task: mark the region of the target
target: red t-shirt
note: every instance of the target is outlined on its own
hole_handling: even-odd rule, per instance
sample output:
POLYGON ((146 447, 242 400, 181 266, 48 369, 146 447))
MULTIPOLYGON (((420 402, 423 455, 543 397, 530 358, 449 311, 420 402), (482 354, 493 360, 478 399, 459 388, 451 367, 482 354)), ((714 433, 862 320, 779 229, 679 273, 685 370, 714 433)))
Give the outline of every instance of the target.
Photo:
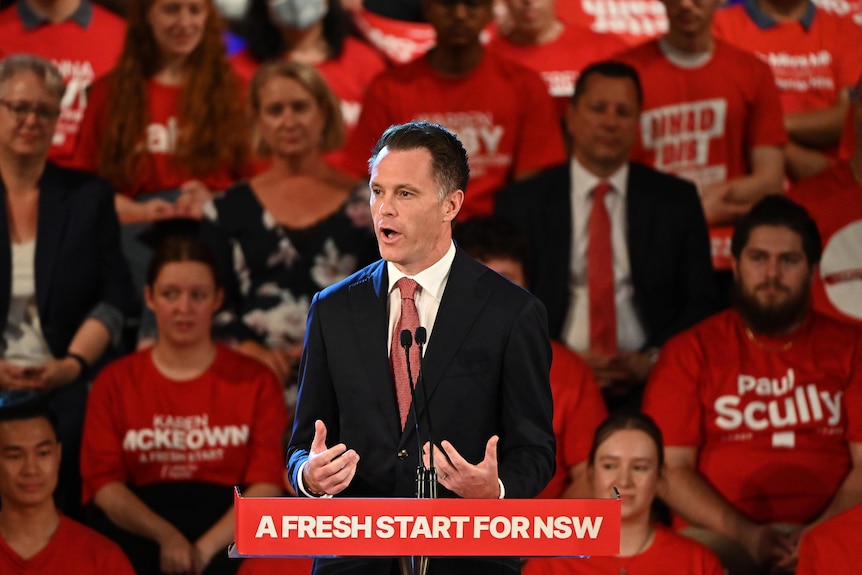
POLYGON ((655 537, 652 543, 643 553, 630 557, 618 557, 610 556, 582 558, 538 558, 528 560, 522 571, 523 575, 618 575, 623 572, 629 575, 723 575, 724 571, 717 557, 702 544, 677 534, 667 528, 655 525, 655 537))
MULTIPOLYGON (((644 101, 639 142, 632 154, 632 159, 690 180, 702 187, 748 175, 751 149, 761 146, 782 146, 786 138, 779 96, 769 67, 753 55, 717 40, 712 57, 702 66, 695 68, 683 68, 668 60, 656 40, 628 50, 618 57, 638 69, 643 87, 644 101)), ((731 228, 726 225, 710 229, 714 265, 718 268, 729 269, 731 228)))
POLYGON ((565 161, 566 154, 561 132, 552 102, 540 77, 533 71, 486 50, 478 66, 472 71, 458 78, 443 76, 428 65, 425 57, 388 70, 375 79, 365 96, 362 115, 345 149, 345 171, 361 179, 368 176, 367 160, 375 143, 390 125, 415 120, 425 120, 442 125, 456 134, 469 154, 471 174, 470 182, 459 218, 463 220, 473 216, 492 214, 496 191, 519 174, 539 170, 565 161))
POLYGON ((201 481, 230 486, 258 483, 283 484, 284 456, 280 447, 287 420, 282 389, 271 372, 262 364, 220 345, 213 363, 202 375, 187 381, 173 381, 161 374, 152 362, 150 350, 140 351, 113 362, 101 371, 90 393, 85 421, 81 461, 84 501, 89 501, 102 486, 115 481, 141 486, 168 481, 201 481))
POLYGON ((724 310, 671 339, 664 347, 646 388, 642 407, 661 427, 666 445, 698 448, 698 471, 732 505, 757 523, 782 522, 804 525, 814 519, 829 502, 849 470, 851 463, 848 442, 862 442, 862 330, 812 311, 802 326, 786 338, 748 337, 743 322, 736 310, 724 310))
POLYGON ((814 3, 820 8, 852 21, 858 25, 862 25, 862 0, 814 0, 814 3))
POLYGON ((794 575, 832 575, 857 573, 862 559, 862 547, 859 543, 859 537, 862 532, 862 505, 858 505, 843 513, 813 527, 803 535, 800 543, 798 563, 794 575))
POLYGON ((4 538, 0 535, 0 574, 9 575, 134 575, 134 571, 130 562, 117 544, 100 534, 62 515, 57 529, 45 547, 34 556, 27 560, 22 559, 13 549, 8 546, 4 538))
MULTIPOLYGON (((178 126, 176 117, 181 101, 181 87, 169 86, 151 80, 146 83, 148 108, 146 112, 149 121, 145 136, 146 156, 139 163, 139 175, 133 185, 117 191, 132 198, 143 194, 179 188, 184 183, 192 179, 200 180, 212 191, 224 190, 238 180, 243 174, 233 173, 227 166, 205 176, 193 176, 186 170, 173 161, 172 155, 175 150, 178 126)), ((89 105, 81 127, 79 142, 73 167, 97 173, 99 146, 108 118, 109 102, 111 97, 110 76, 97 81, 92 85, 89 95, 89 105)))
POLYGON ((489 49, 504 57, 517 62, 539 73, 545 82, 550 95, 556 102, 559 115, 564 116, 566 108, 574 93, 575 83, 580 73, 587 65, 607 58, 623 49, 626 45, 615 36, 594 32, 588 28, 567 24, 560 35, 551 42, 535 45, 518 44, 500 35, 489 45, 489 49))
POLYGON ((537 498, 559 498, 569 484, 569 470, 576 465, 587 460, 594 432, 608 414, 600 391, 593 377, 591 369, 579 356, 557 341, 551 341, 553 356, 550 372, 550 380, 554 405, 553 425, 556 438, 556 471, 551 480, 537 498))
POLYGON ((856 84, 862 69, 862 43, 848 43, 847 39, 854 36, 862 41, 862 28, 849 20, 821 10, 816 10, 808 28, 800 22, 773 22, 769 28, 760 28, 743 4, 716 11, 712 28, 715 36, 756 55, 769 65, 772 71, 781 97, 782 109, 785 114, 829 108, 836 103, 840 92, 856 84))
POLYGON ((570 23, 590 29, 597 33, 612 34, 628 45, 633 46, 668 32, 668 21, 664 5, 658 0, 565 0, 556 2, 556 12, 560 18, 570 23))
POLYGON ((393 19, 372 12, 364 8, 351 11, 352 20, 355 26, 365 39, 393 63, 400 64, 406 63, 425 54, 436 42, 436 33, 432 26, 425 22, 411 22, 393 19))
POLYGON ((862 327, 862 186, 855 179, 849 165, 845 162, 840 162, 831 168, 811 178, 800 181, 788 192, 788 197, 804 206, 817 223, 824 249, 819 267, 812 286, 813 305, 815 309, 839 319, 855 322, 862 327))
POLYGON ((87 28, 71 20, 55 24, 46 23, 30 29, 25 28, 19 16, 17 6, 13 5, 0 12, 0 59, 15 53, 28 53, 49 59, 58 67, 67 85, 61 105, 61 114, 57 124, 49 154, 50 159, 64 166, 71 164, 82 119, 88 106, 87 88, 97 79, 113 68, 121 52, 125 34, 125 21, 98 5, 92 4, 92 17, 87 28))

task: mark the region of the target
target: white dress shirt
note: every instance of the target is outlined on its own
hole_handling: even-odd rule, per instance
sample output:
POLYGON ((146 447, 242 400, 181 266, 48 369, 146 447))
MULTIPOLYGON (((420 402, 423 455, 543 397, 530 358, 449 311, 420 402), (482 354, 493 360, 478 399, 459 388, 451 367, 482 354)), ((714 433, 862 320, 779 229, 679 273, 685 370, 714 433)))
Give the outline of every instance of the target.
POLYGON ((587 250, 589 238, 589 220, 593 204, 592 191, 601 181, 606 181, 613 189, 604 197, 611 224, 611 243, 613 255, 618 350, 640 350, 646 342, 644 329, 635 309, 633 301, 634 291, 632 283, 627 237, 626 195, 629 166, 625 164, 607 180, 602 180, 590 172, 573 158, 571 162, 571 219, 572 223, 571 254, 569 281, 569 306, 562 333, 562 339, 569 347, 578 351, 590 350, 589 301, 587 274, 587 250))

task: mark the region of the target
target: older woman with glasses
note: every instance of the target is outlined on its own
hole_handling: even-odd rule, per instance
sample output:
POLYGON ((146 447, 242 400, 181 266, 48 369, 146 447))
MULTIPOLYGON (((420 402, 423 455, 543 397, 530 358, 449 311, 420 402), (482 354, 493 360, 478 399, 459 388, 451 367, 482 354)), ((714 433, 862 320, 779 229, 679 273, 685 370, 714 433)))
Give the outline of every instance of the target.
POLYGON ((64 82, 58 70, 46 60, 21 53, 0 61, 0 390, 33 388, 47 392, 60 420, 60 438, 64 445, 64 464, 60 474, 60 503, 63 510, 75 509, 79 496, 77 454, 87 392, 86 377, 111 342, 119 337, 131 287, 125 262, 119 250, 119 233, 112 192, 106 183, 78 172, 61 168, 46 160, 64 92, 64 82))

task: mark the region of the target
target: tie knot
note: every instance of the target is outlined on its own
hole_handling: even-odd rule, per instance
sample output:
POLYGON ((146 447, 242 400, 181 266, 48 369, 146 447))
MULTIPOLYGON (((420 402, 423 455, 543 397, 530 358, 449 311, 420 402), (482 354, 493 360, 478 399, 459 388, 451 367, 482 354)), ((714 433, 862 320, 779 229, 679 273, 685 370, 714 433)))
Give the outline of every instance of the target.
POLYGON ((595 186, 592 191, 593 197, 594 202, 599 202, 603 201, 606 195, 613 190, 612 186, 606 182, 601 182, 595 186))
POLYGON ((415 280, 405 277, 403 277, 396 282, 396 287, 399 288, 401 295, 401 299, 414 299, 414 295, 417 289, 422 289, 415 280))

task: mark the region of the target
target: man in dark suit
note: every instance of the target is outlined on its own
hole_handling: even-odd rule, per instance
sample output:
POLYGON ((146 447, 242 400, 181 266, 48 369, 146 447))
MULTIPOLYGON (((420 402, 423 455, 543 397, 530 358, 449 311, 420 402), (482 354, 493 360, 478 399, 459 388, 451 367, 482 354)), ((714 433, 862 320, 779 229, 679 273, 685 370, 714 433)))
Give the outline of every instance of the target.
MULTIPOLYGON (((554 472, 554 440, 549 372, 551 355, 544 306, 533 296, 475 261, 452 243, 452 223, 461 208, 469 175, 466 153, 458 139, 442 127, 418 121, 388 128, 376 146, 370 162, 371 209, 382 260, 316 295, 311 306, 303 356, 300 365, 300 388, 293 434, 288 451, 290 477, 298 493, 311 496, 412 497, 416 494, 417 441, 427 441, 427 430, 417 439, 416 418, 424 424, 426 411, 432 415, 440 496, 472 498, 530 498, 542 491, 554 472), (400 402, 396 360, 404 358, 404 350, 398 348, 398 333, 413 304, 418 321, 429 333, 422 377, 429 403, 418 391, 416 405, 400 402), (410 281, 418 284, 413 300, 405 299, 410 281)), ((429 573, 518 573, 516 558, 454 559, 432 558, 429 573)), ((316 561, 315 573, 398 573, 395 559, 342 559, 316 561)))
POLYGON ((706 225, 694 184, 627 160, 637 135, 642 95, 637 72, 626 64, 608 61, 591 65, 581 72, 565 121, 573 143, 572 160, 503 190, 497 198, 496 213, 521 227, 529 237, 533 253, 532 290, 547 306, 551 336, 562 340, 588 360, 605 391, 611 407, 637 400, 639 385, 644 382, 662 344, 673 335, 717 310, 706 225), (606 307, 594 308, 589 290, 591 222, 594 192, 601 184, 607 188, 603 202, 609 221, 609 252, 602 260, 609 260, 606 307), (603 348, 595 344, 590 311, 597 319, 611 317, 612 344, 603 348))

